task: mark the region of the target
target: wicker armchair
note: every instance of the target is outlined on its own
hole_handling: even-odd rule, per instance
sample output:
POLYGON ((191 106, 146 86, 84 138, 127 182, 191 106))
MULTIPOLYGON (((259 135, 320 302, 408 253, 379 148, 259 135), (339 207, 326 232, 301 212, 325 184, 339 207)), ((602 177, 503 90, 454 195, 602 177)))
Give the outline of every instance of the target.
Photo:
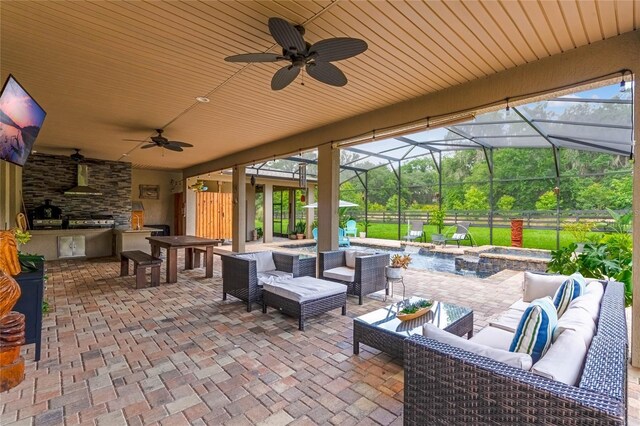
POLYGON ((628 348, 624 307, 623 284, 616 282, 608 282, 601 304, 597 331, 588 350, 579 386, 571 386, 513 367, 419 335, 412 336, 404 341, 404 373, 405 379, 404 400, 404 425, 440 424, 579 424, 626 425, 627 361, 628 348))
MULTIPOLYGON (((227 300, 227 293, 247 303, 247 312, 251 312, 252 303, 262 303, 262 287, 258 285, 257 269, 255 260, 244 259, 235 255, 221 255, 222 264, 223 294, 222 299, 227 300)), ((300 259, 299 255, 295 255, 283 253, 273 252, 273 259, 277 270, 292 273, 294 277, 303 276, 315 276, 315 258, 300 259)))
POLYGON ((355 269, 354 280, 350 282, 342 280, 339 280, 324 276, 324 271, 339 267, 346 267, 346 260, 345 251, 340 250, 319 253, 320 261, 319 269, 320 273, 320 278, 347 284, 348 288, 347 293, 359 297, 359 304, 363 305, 363 296, 386 288, 386 283, 385 266, 389 265, 389 254, 385 253, 377 254, 358 255, 355 259, 355 269))

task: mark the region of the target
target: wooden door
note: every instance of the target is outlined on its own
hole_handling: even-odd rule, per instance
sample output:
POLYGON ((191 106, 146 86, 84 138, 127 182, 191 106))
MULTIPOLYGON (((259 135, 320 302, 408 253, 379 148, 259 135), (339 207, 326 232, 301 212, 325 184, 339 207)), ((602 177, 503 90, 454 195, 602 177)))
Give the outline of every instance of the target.
POLYGON ((200 192, 196 194, 196 236, 208 238, 225 239, 232 239, 232 193, 200 192))
POLYGON ((185 217, 184 204, 184 192, 174 193, 174 214, 173 235, 184 235, 184 221, 185 217))

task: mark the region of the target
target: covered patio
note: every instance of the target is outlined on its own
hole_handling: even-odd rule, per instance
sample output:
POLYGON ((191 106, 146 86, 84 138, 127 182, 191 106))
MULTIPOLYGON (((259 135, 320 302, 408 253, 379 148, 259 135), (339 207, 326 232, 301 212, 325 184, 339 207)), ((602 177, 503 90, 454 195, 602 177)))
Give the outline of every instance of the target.
MULTIPOLYGON (((605 421, 615 424, 640 424, 640 273, 627 270, 635 303, 626 309, 622 282, 587 283, 575 278, 542 275, 544 290, 526 286, 525 273, 506 268, 485 278, 410 267, 390 295, 389 254, 398 254, 405 231, 402 167, 412 160, 426 160, 436 179, 421 188, 432 205, 441 211, 459 182, 442 180, 445 161, 457 152, 478 152, 486 165, 480 178, 487 189, 486 244, 494 245, 508 215, 497 207, 498 186, 514 181, 543 181, 554 195, 555 248, 562 249, 560 194, 573 176, 563 175, 562 153, 575 150, 624 158, 624 173, 633 183, 631 212, 640 212, 640 164, 633 160, 640 116, 640 90, 636 83, 640 60, 640 8, 635 1, 601 2, 362 1, 316 0, 251 2, 2 2, 2 80, 15 75, 47 111, 48 119, 24 167, 0 160, 0 221, 3 231, 53 197, 58 210, 55 228, 30 229, 41 245, 25 242, 20 249, 47 248, 38 272, 47 304, 37 299, 37 314, 43 311, 41 359, 32 344, 17 349, 26 362, 25 379, 0 397, 0 425, 6 425, 339 425, 417 425, 441 415, 452 424, 605 421), (393 205, 393 240, 375 240, 369 251, 339 251, 341 185, 347 182, 360 197, 364 224, 370 220, 369 176, 384 167, 397 178, 388 198, 393 205), (499 176, 496 152, 523 148, 547 159, 549 173, 539 176, 499 176), (551 370, 532 371, 544 354, 535 339, 521 352, 522 325, 535 314, 541 317, 545 351, 567 337, 571 358, 557 344, 551 370), (198 226, 214 226, 197 213, 207 202, 228 236, 197 240, 198 226), (304 218, 308 240, 317 222, 317 239, 303 253, 298 244, 281 240, 304 218), (377 257, 375 291, 363 291, 362 272, 367 257, 377 257), (323 40, 357 38, 351 52, 321 51, 323 40), (400 294, 422 298, 434 310, 412 319, 398 317, 417 313, 400 294), (573 306, 581 327, 558 329, 558 317, 573 306), (357 321, 370 327, 368 344, 355 337, 357 321), (121 260, 133 253, 137 279, 121 260), (75 198, 67 182, 92 190, 75 198), (501 340, 477 336, 494 325, 501 340), (95 169, 93 188, 87 186, 88 165, 95 169), (81 215, 102 228, 83 229, 81 215), (139 236, 125 251, 123 234, 139 236), (259 63, 240 64, 236 59, 248 55, 259 63), (569 359, 572 378, 561 377, 569 359), (525 301, 525 292, 532 289, 540 294, 525 301), (263 240, 255 242, 261 217, 263 240), (343 275, 323 275, 344 267, 343 275), (229 269, 229 258, 243 267, 229 269)), ((471 249, 462 245, 433 254, 466 257, 471 249)), ((633 245, 640 246, 640 220, 630 225, 633 245)), ((428 242, 407 244, 416 252, 433 248, 428 242)), ((640 251, 628 255, 640 265, 640 251)), ((18 264, 15 277, 29 270, 18 264)))

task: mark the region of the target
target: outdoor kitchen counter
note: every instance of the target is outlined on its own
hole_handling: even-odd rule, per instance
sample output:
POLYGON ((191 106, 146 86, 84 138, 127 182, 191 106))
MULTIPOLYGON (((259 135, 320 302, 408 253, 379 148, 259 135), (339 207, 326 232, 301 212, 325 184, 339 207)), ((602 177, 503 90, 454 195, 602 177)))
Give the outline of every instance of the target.
POLYGON ((87 258, 113 256, 113 228, 94 228, 92 229, 54 229, 30 230, 31 240, 26 244, 21 247, 21 251, 44 256, 46 261, 59 259, 58 241, 59 237, 67 237, 84 236, 84 241, 85 255, 87 258))
POLYGON ((151 236, 151 233, 159 230, 155 228, 144 228, 138 229, 140 230, 129 228, 115 228, 113 232, 115 236, 115 253, 118 257, 122 251, 139 250, 151 255, 150 243, 145 239, 151 236))

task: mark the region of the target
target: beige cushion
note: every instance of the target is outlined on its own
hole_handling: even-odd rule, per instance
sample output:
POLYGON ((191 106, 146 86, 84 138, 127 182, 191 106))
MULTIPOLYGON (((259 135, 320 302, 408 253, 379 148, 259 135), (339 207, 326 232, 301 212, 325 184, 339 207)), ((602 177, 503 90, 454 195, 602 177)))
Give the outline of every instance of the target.
POLYGON ((503 313, 495 320, 490 322, 489 325, 493 327, 499 328, 512 333, 515 333, 524 312, 523 310, 513 309, 509 309, 503 313))
POLYGON ((570 302, 569 308, 579 308, 584 310, 589 313, 595 324, 598 319, 600 307, 600 297, 595 293, 591 293, 578 297, 570 302))
POLYGON ((335 268, 329 269, 323 272, 323 276, 326 278, 338 280, 348 282, 354 282, 355 278, 355 269, 350 268, 346 267, 339 267, 335 268))
POLYGON ((258 273, 276 270, 276 266, 273 257, 272 252, 267 251, 265 252, 261 252, 253 253, 238 255, 237 257, 244 259, 256 261, 256 269, 258 273))
POLYGON ((346 285, 338 283, 305 276, 306 277, 299 277, 286 280, 275 280, 269 283, 263 283, 263 290, 300 303, 305 301, 314 300, 342 293, 346 293, 347 289, 346 285))
POLYGON ((517 310, 521 312, 524 312, 530 305, 530 303, 529 302, 525 302, 521 299, 512 304, 509 309, 517 310))
POLYGON ((596 332, 596 326, 590 314, 587 310, 575 306, 568 308, 559 320, 553 336, 553 341, 556 341, 563 332, 569 330, 575 331, 583 340, 586 348, 589 348, 592 339, 596 332))
POLYGON ((275 280, 279 280, 293 278, 293 274, 288 272, 273 270, 274 271, 258 272, 257 275, 258 285, 262 285, 265 283, 269 283, 275 280))
POLYGON ((515 333, 497 327, 487 326, 471 338, 470 341, 497 349, 508 351, 512 342, 515 333))
POLYGON ((355 268, 355 258, 357 254, 356 250, 345 250, 345 262, 347 267, 351 268, 355 268))
POLYGON ((532 366, 531 372, 547 378, 573 386, 578 384, 587 351, 583 338, 577 333, 571 330, 567 330, 561 333, 556 341, 539 361, 532 366))
POLYGON ((523 288, 523 302, 531 302, 536 299, 547 297, 547 296, 553 298, 557 290, 560 286, 568 277, 563 275, 548 275, 532 273, 528 271, 524 273, 523 288))
POLYGON ((423 335, 427 337, 467 351, 482 356, 498 361, 516 368, 520 368, 526 370, 530 370, 532 363, 531 355, 520 353, 515 353, 495 348, 478 343, 472 340, 468 340, 445 331, 432 324, 428 323, 423 326, 423 335))

